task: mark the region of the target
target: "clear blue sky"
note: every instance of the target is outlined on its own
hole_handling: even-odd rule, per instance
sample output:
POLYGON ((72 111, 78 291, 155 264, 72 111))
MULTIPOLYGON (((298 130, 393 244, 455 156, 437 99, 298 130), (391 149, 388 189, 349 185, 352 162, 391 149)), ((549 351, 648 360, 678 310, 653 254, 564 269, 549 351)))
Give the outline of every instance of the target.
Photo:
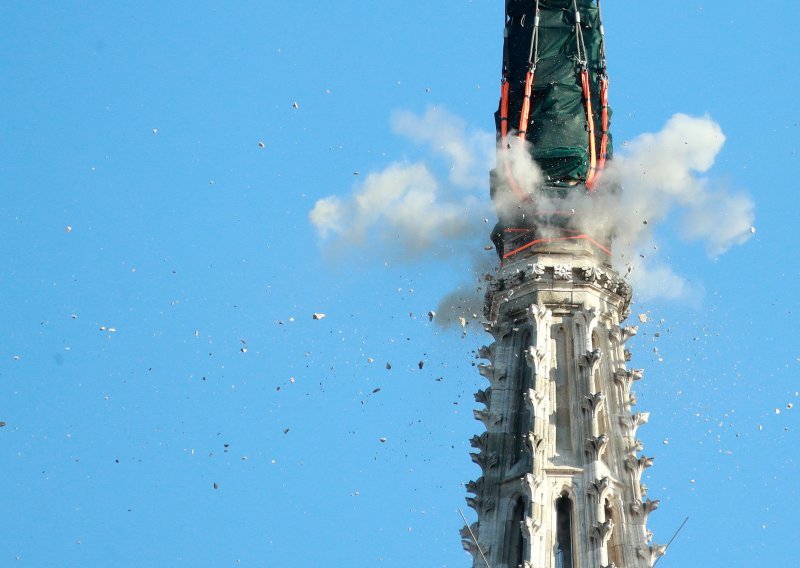
MULTIPOLYGON (((469 277, 466 258, 389 261, 376 252, 349 251, 331 260, 324 255, 307 215, 318 198, 351 192, 357 172, 377 171, 420 150, 390 130, 391 112, 443 105, 475 127, 490 131, 497 102, 503 2, 413 0, 402 2, 0 2, 0 76, 0 234, 2 238, 0 345, 0 566, 467 566, 458 535, 465 483, 480 474, 469 458, 468 438, 482 428, 472 417, 472 393, 485 384, 473 367, 474 351, 489 337, 441 330, 424 316, 456 282, 469 277)), ((660 229, 671 265, 705 293, 699 304, 653 301, 633 307, 651 318, 634 341, 634 366, 646 368, 638 406, 652 415, 639 434, 656 463, 647 473, 651 497, 663 501, 648 523, 658 542, 665 542, 687 515, 691 519, 659 567, 792 565, 798 536, 798 434, 800 427, 797 267, 798 52, 791 26, 800 18, 798 2, 648 2, 625 0, 604 3, 616 141, 659 129, 674 112, 712 116, 724 129, 728 141, 709 177, 717 183, 749 192, 757 204, 756 236, 717 259, 674 237, 669 223, 660 229)))

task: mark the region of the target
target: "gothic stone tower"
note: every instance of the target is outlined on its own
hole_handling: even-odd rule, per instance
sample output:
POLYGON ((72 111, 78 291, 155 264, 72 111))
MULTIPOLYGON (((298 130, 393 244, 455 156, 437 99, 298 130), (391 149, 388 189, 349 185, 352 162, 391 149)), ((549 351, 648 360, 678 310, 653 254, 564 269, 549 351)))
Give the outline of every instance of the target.
POLYGON ((498 119, 498 167, 492 174, 492 197, 518 195, 515 207, 497 207, 500 220, 493 235, 502 263, 489 285, 484 312, 494 343, 481 349, 479 371, 490 383, 474 397, 483 406, 474 413, 486 430, 472 439, 473 458, 483 475, 467 484, 468 504, 477 511, 478 521, 462 529, 463 545, 473 556, 473 568, 651 568, 665 547, 651 544, 646 519, 659 503, 649 499, 641 476, 654 460, 642 455, 636 429, 648 421, 648 413, 635 411, 634 383, 642 378, 642 371, 629 368, 625 343, 637 330, 622 324, 629 313, 632 291, 610 264, 611 235, 587 234, 583 220, 552 205, 568 198, 592 199, 594 191, 605 191, 597 181, 611 152, 608 124, 607 85, 598 0, 507 0, 503 79, 498 119), (529 154, 544 172, 544 182, 536 187, 524 187, 508 168, 508 138, 526 142, 529 154))

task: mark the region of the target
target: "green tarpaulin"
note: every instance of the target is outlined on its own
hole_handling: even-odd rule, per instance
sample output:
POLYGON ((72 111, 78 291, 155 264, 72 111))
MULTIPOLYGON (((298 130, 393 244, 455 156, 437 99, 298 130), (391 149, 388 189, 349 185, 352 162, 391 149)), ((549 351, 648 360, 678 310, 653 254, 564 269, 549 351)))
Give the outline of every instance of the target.
MULTIPOLYGON (((527 139, 531 144, 532 156, 542 169, 549 185, 571 185, 585 181, 590 161, 586 110, 582 90, 573 4, 572 0, 539 0, 540 15, 538 49, 538 61, 535 71, 527 139)), ((507 34, 504 52, 504 71, 509 83, 509 105, 508 122, 510 131, 518 129, 524 95, 526 74, 529 68, 529 58, 536 11, 536 0, 506 0, 507 34)), ((601 34, 596 0, 578 0, 577 6, 581 16, 581 27, 589 76, 595 131, 597 156, 600 148, 602 134, 599 80, 603 73, 601 53, 601 34)), ((499 111, 495 118, 500 133, 499 111)), ((612 152, 609 138, 607 156, 612 152)))

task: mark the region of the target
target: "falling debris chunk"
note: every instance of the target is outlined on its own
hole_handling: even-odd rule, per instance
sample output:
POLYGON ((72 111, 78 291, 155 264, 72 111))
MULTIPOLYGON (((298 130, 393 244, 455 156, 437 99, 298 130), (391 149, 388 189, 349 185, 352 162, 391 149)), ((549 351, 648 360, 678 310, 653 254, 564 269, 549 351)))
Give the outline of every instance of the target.
POLYGON ((326 314, 322 313, 313 313, 312 317, 314 321, 315 320, 320 320, 326 317, 326 314))
POLYGON ((289 428, 285 428, 283 431, 284 434, 287 434, 290 430, 289 428))
POLYGON ((265 148, 265 143, 263 141, 259 141, 258 144, 259 148, 265 148))
POLYGON ((216 482, 214 482, 213 485, 213 489, 217 490, 219 487, 218 483, 216 482))
POLYGON ((370 357, 368 357, 367 360, 368 363, 372 363, 374 362, 374 358, 370 357))
POLYGON ((465 328, 467 324, 467 320, 463 316, 459 316, 459 322, 462 328, 465 328))
POLYGON ((384 443, 388 440, 387 439, 386 437, 382 437, 378 440, 382 443, 384 443))
POLYGON ((158 130, 157 128, 153 128, 152 130, 152 134, 157 134, 158 130))
POLYGON ((756 232, 756 228, 753 226, 750 227, 750 232, 751 234, 755 234, 756 232))
POLYGON ((424 365, 424 361, 420 360, 418 364, 419 369, 422 370, 424 365))
POLYGON ((639 322, 644 323, 648 322, 647 321, 647 315, 645 314, 639 314, 638 317, 639 322))
POLYGON ((433 321, 434 317, 436 316, 436 312, 431 310, 427 314, 429 321, 433 321))
POLYGON ((392 367, 390 362, 387 362, 386 364, 386 368, 387 370, 391 370, 392 367))
POLYGON ((0 427, 4 427, 6 426, 6 422, 2 421, 0 421, 0 427))
POLYGON ((382 389, 378 388, 374 388, 372 392, 374 394, 378 393, 382 389))
POLYGON ((299 105, 297 101, 296 100, 293 104, 293 108, 295 109, 299 109, 299 105))
POLYGON ((68 225, 69 226, 66 226, 65 230, 68 234, 69 233, 72 231, 72 227, 68 225))

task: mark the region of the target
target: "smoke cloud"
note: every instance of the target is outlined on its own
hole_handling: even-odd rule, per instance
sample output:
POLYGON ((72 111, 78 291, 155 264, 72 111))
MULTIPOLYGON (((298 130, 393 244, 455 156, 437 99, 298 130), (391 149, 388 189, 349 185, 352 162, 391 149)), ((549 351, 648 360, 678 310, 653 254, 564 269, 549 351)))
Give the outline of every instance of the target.
MULTIPOLYGON (((480 312, 483 299, 479 275, 496 264, 494 253, 482 250, 496 213, 520 205, 512 191, 502 191, 494 204, 488 199, 487 172, 495 165, 495 134, 468 128, 464 121, 441 108, 430 108, 421 116, 406 111, 393 114, 391 123, 394 132, 426 148, 435 162, 398 162, 368 176, 345 197, 333 196, 318 200, 309 216, 321 239, 330 246, 347 245, 365 246, 369 242, 381 242, 383 254, 404 260, 429 256, 471 258, 475 275, 441 300, 437 319, 444 323, 460 323, 480 312)), ((685 299, 697 292, 660 257, 654 230, 668 219, 678 218, 677 224, 669 224, 683 241, 702 243, 712 258, 747 240, 753 232, 754 204, 749 196, 714 184, 706 177, 726 141, 720 126, 710 118, 675 114, 658 133, 644 133, 621 147, 604 170, 597 193, 590 196, 576 190, 566 199, 549 204, 540 200, 539 207, 574 208, 585 232, 614 234, 615 267, 630 280, 639 298, 685 299)), ((542 174, 531 158, 527 144, 511 137, 505 160, 498 168, 522 188, 537 187, 542 181, 542 174)))
POLYGON ((336 245, 346 244, 362 246, 377 238, 390 256, 401 259, 416 258, 422 255, 447 256, 460 253, 456 244, 475 241, 485 236, 486 230, 483 220, 492 216, 492 207, 486 195, 486 181, 493 162, 494 135, 481 131, 468 129, 464 121, 441 108, 430 108, 422 117, 406 111, 395 113, 391 121, 393 131, 427 148, 431 155, 440 159, 432 165, 422 162, 395 162, 381 171, 369 174, 362 183, 357 184, 348 197, 331 196, 317 201, 309 217, 322 239, 336 245), (434 166, 448 173, 438 173, 434 166))

